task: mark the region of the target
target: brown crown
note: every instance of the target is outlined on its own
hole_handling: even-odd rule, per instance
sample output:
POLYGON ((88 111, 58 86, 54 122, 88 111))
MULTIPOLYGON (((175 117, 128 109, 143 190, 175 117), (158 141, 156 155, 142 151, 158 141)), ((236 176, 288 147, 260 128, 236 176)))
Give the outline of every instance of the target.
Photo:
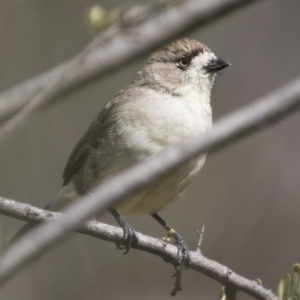
POLYGON ((205 45, 195 40, 186 38, 184 38, 172 42, 161 48, 151 55, 149 62, 158 61, 172 61, 176 59, 181 56, 186 56, 192 58, 196 56, 200 53, 203 53, 204 51, 211 52, 211 50, 205 45))

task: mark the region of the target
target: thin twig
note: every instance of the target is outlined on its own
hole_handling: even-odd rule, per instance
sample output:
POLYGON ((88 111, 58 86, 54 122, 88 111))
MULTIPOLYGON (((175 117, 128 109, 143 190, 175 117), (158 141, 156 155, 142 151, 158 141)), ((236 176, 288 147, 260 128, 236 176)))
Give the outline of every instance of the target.
MULTIPOLYGON (((229 273, 227 268, 214 261, 210 260, 197 252, 190 252, 191 258, 190 268, 198 272, 205 274, 224 285, 229 285, 233 286, 238 290, 242 291, 252 296, 256 299, 262 299, 275 300, 277 299, 269 290, 265 289, 254 281, 245 278, 231 271, 229 273)), ((56 213, 40 209, 27 204, 17 202, 13 200, 2 198, 0 196, 0 213, 14 218, 26 221, 43 222, 55 220, 63 215, 60 213, 56 213)), ((160 257, 164 258, 165 261, 174 261, 177 256, 177 247, 164 242, 160 239, 147 236, 137 232, 138 242, 134 247, 135 249, 151 253, 160 257)), ((116 243, 121 241, 123 234, 122 229, 113 226, 98 222, 95 219, 90 221, 86 221, 82 227, 76 230, 76 232, 85 234, 97 238, 111 242, 116 243)), ((176 291, 178 291, 181 287, 177 282, 176 291)))
POLYGON ((196 250, 197 253, 201 254, 201 245, 204 239, 205 224, 203 222, 202 226, 201 231, 200 233, 197 229, 197 232, 199 236, 199 238, 196 250))
POLYGON ((176 273, 172 276, 175 277, 175 282, 173 290, 171 292, 171 296, 176 296, 177 292, 178 292, 182 290, 181 281, 182 270, 178 271, 175 267, 176 273))
POLYGON ((33 112, 46 103, 51 101, 84 85, 92 80, 101 76, 127 62, 137 58, 164 43, 198 26, 203 25, 234 10, 243 6, 258 1, 256 0, 212 0, 206 1, 190 0, 186 0, 179 6, 175 6, 156 14, 150 18, 145 18, 144 22, 139 21, 136 26, 122 27, 114 26, 106 32, 98 37, 80 53, 72 59, 38 76, 24 82, 5 92, 0 95, 0 120, 12 114, 16 113, 13 117, 6 122, 0 129, 0 142, 6 137, 15 129, 33 112))

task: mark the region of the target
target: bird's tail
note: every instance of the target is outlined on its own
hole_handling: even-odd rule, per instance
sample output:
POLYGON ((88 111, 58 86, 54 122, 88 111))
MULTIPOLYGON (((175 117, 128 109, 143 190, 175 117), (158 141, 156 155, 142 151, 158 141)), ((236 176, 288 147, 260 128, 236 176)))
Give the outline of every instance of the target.
MULTIPOLYGON (((21 237, 36 226, 39 224, 34 222, 30 222, 21 227, 21 228, 13 237, 10 241, 8 245, 9 246, 10 246, 21 237)), ((39 257, 39 254, 37 254, 34 259, 36 262, 39 257)))
POLYGON ((26 224, 13 236, 13 237, 9 243, 10 245, 12 244, 22 236, 37 225, 38 224, 34 222, 30 222, 26 224))
MULTIPOLYGON (((76 192, 72 183, 67 185, 62 187, 62 188, 56 196, 46 205, 44 209, 54 211, 58 211, 66 206, 71 202, 77 198, 78 198, 78 194, 76 192)), ((10 246, 13 243, 30 230, 34 228, 34 227, 39 224, 35 222, 29 222, 23 226, 14 236, 9 243, 10 246)))

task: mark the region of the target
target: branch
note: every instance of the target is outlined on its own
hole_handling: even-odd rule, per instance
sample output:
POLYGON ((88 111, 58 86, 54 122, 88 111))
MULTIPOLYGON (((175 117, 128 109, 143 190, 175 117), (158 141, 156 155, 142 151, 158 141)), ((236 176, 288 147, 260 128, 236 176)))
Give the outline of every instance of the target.
MULTIPOLYGON (((191 252, 191 261, 190 268, 208 276, 226 286, 230 286, 235 291, 242 291, 255 298, 256 299, 263 299, 274 300, 278 298, 270 291, 262 287, 255 281, 249 280, 233 272, 226 267, 201 255, 201 253, 197 252, 191 252)), ((40 209, 27 204, 20 203, 9 199, 0 198, 0 213, 5 215, 25 221, 44 222, 54 220, 63 215, 60 213, 56 213, 40 209)), ((160 239, 147 236, 137 232, 138 242, 133 248, 159 256, 165 260, 172 261, 176 260, 177 251, 177 247, 166 243, 160 239)), ((114 243, 120 242, 122 239, 123 233, 122 229, 95 221, 86 221, 82 227, 75 232, 81 233, 114 243)))
POLYGON ((144 54, 164 43, 196 27, 209 22, 247 4, 253 3, 258 0, 209 0, 205 1, 191 0, 184 0, 181 5, 160 12, 148 18, 152 11, 149 8, 149 14, 145 14, 144 23, 139 20, 141 10, 130 9, 124 13, 123 18, 126 22, 121 22, 112 27, 93 41, 85 49, 72 59, 38 76, 24 82, 0 94, 0 121, 15 113, 17 113, 0 128, 0 140, 2 140, 17 127, 33 112, 43 105, 86 84, 90 81, 101 76, 123 64, 144 54), (134 22, 138 18, 138 25, 134 22), (129 15, 130 22, 126 21, 129 15))

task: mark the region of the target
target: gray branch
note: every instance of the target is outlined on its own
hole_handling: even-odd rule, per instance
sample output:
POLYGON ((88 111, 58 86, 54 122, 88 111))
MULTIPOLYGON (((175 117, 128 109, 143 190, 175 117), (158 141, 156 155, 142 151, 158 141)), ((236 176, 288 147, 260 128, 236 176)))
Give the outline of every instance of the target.
MULTIPOLYGON (((226 286, 230 286, 234 294, 238 291, 242 291, 252 296, 256 299, 265 299, 274 300, 278 298, 270 291, 257 284, 257 282, 253 280, 249 280, 235 273, 224 266, 214 261, 210 260, 197 251, 191 253, 191 261, 190 268, 204 274, 226 286)), ((40 209, 27 204, 20 203, 9 199, 0 198, 0 213, 5 215, 25 221, 44 222, 56 219, 63 214, 60 213, 56 213, 40 209)), ((140 250, 150 253, 169 260, 175 260, 177 252, 177 248, 175 246, 166 243, 160 239, 147 236, 137 232, 138 242, 134 248, 140 250)), ((75 232, 81 233, 114 243, 121 241, 123 233, 121 228, 119 228, 102 223, 92 220, 94 221, 86 221, 82 227, 75 232)))
MULTIPOLYGON (((114 204, 131 196, 136 192, 175 170, 189 160, 196 157, 209 150, 215 150, 235 140, 252 132, 272 124, 290 113, 294 112, 300 107, 300 77, 292 82, 248 106, 239 110, 216 122, 211 132, 210 132, 189 140, 184 143, 171 147, 152 158, 136 165, 101 184, 91 191, 93 197, 88 195, 83 197, 67 209, 64 216, 56 219, 55 222, 51 222, 43 224, 15 243, 3 256, 0 262, 0 284, 2 284, 16 273, 20 269, 30 262, 32 258, 39 253, 47 250, 70 232, 75 229, 87 219, 96 213, 106 210, 109 206, 114 204)), ((232 276, 228 272, 228 277, 232 276)))
POLYGON ((13 115, 0 129, 0 140, 2 140, 25 120, 28 116, 42 105, 76 89, 116 68, 121 65, 146 53, 164 43, 196 27, 204 24, 245 5, 258 1, 254 0, 185 0, 179 6, 175 6, 151 15, 151 18, 147 18, 148 14, 144 12, 144 16, 142 22, 136 14, 141 10, 130 9, 125 13, 122 24, 117 24, 98 37, 80 53, 72 59, 38 76, 24 82, 0 94, 0 120, 13 115))

